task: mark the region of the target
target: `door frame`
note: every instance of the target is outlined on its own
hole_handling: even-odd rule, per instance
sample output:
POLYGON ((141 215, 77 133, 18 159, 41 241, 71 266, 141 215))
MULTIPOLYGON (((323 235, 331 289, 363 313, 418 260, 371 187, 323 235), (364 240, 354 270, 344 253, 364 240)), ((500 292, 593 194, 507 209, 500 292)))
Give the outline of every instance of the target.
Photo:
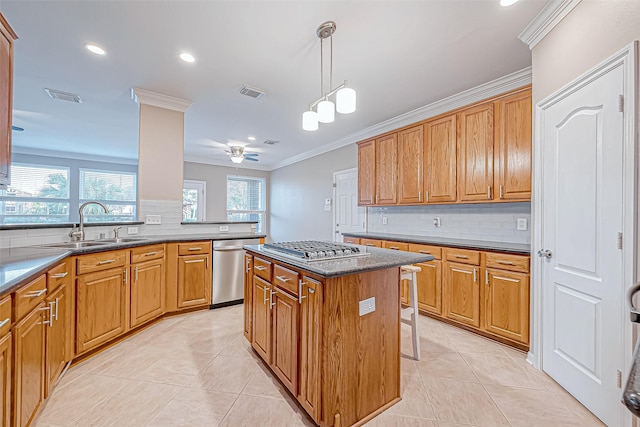
MULTIPOLYGON (((541 196, 543 185, 542 166, 543 152, 544 111, 561 100, 615 68, 622 67, 624 74, 624 100, 623 171, 623 273, 623 288, 620 292, 624 309, 620 315, 623 328, 623 357, 622 364, 623 385, 631 364, 633 348, 632 325, 629 319, 626 300, 626 291, 638 281, 638 266, 640 262, 637 215, 640 210, 640 198, 636 198, 637 189, 640 189, 640 180, 638 174, 638 141, 636 132, 638 128, 637 115, 638 96, 635 91, 638 86, 638 41, 634 41, 609 58, 536 104, 534 120, 534 157, 532 205, 533 203, 531 263, 532 270, 531 283, 531 344, 527 361, 537 368, 542 370, 542 325, 543 307, 542 259, 535 254, 543 248, 542 235, 543 224, 542 215, 544 202, 541 196)), ((631 413, 625 410, 623 419, 626 426, 632 425, 631 413)))
MULTIPOLYGON (((355 172, 357 177, 358 167, 351 168, 337 171, 333 171, 332 186, 332 200, 333 202, 331 206, 332 212, 332 241, 336 243, 336 230, 337 232, 336 223, 337 220, 336 197, 337 184, 336 179, 337 175, 345 173, 355 172)), ((368 210, 366 206, 364 208, 364 215, 365 227, 363 232, 366 232, 368 227, 368 210)))

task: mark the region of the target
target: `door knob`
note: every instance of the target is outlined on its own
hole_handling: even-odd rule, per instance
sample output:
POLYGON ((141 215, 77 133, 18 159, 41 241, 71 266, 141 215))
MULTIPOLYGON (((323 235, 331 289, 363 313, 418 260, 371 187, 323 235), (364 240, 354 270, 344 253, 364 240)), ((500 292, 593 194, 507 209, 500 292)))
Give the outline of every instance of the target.
POLYGON ((552 254, 551 250, 539 250, 537 253, 539 257, 544 257, 548 259, 550 259, 552 258, 552 254))

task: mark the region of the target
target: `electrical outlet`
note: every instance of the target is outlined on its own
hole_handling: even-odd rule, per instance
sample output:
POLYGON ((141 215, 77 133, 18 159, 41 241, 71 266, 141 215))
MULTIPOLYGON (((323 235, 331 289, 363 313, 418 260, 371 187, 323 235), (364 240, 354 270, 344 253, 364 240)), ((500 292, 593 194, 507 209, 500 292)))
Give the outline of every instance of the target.
POLYGON ((127 232, 129 235, 133 235, 138 234, 138 227, 128 227, 127 232))
POLYGON ((517 218, 517 230, 520 231, 525 231, 528 229, 527 218, 517 218))
POLYGON ((387 225, 388 223, 388 217, 384 216, 382 218, 382 223, 383 225, 387 225))
POLYGON ((158 225, 161 224, 161 215, 146 215, 145 221, 145 225, 146 224, 158 225))
POLYGON ((223 225, 219 226, 219 231, 222 232, 228 232, 229 230, 229 226, 227 225, 223 225))
POLYGON ((362 316, 371 313, 375 311, 375 297, 373 297, 360 301, 359 302, 359 315, 362 316))

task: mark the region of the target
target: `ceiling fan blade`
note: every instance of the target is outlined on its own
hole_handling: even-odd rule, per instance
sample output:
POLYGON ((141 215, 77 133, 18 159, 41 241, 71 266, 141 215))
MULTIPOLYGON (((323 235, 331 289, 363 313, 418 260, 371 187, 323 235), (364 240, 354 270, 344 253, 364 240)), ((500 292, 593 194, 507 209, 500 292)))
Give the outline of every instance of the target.
POLYGON ((250 161, 255 161, 255 162, 259 161, 259 159, 252 157, 246 157, 245 155, 245 160, 250 161))
POLYGON ((251 156, 255 157, 259 156, 259 153, 245 153, 244 156, 247 157, 251 156))

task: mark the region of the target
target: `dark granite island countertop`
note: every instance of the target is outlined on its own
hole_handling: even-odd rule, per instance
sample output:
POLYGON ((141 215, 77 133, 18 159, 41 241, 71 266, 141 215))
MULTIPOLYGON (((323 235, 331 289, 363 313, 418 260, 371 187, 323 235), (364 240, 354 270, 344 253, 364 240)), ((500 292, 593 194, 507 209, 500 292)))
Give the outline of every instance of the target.
POLYGON ((330 278, 373 271, 378 270, 431 261, 435 257, 428 255, 387 249, 375 248, 359 245, 360 252, 368 255, 359 257, 320 261, 304 262, 263 249, 263 245, 245 245, 244 248, 249 251, 274 259, 325 278, 330 278))

